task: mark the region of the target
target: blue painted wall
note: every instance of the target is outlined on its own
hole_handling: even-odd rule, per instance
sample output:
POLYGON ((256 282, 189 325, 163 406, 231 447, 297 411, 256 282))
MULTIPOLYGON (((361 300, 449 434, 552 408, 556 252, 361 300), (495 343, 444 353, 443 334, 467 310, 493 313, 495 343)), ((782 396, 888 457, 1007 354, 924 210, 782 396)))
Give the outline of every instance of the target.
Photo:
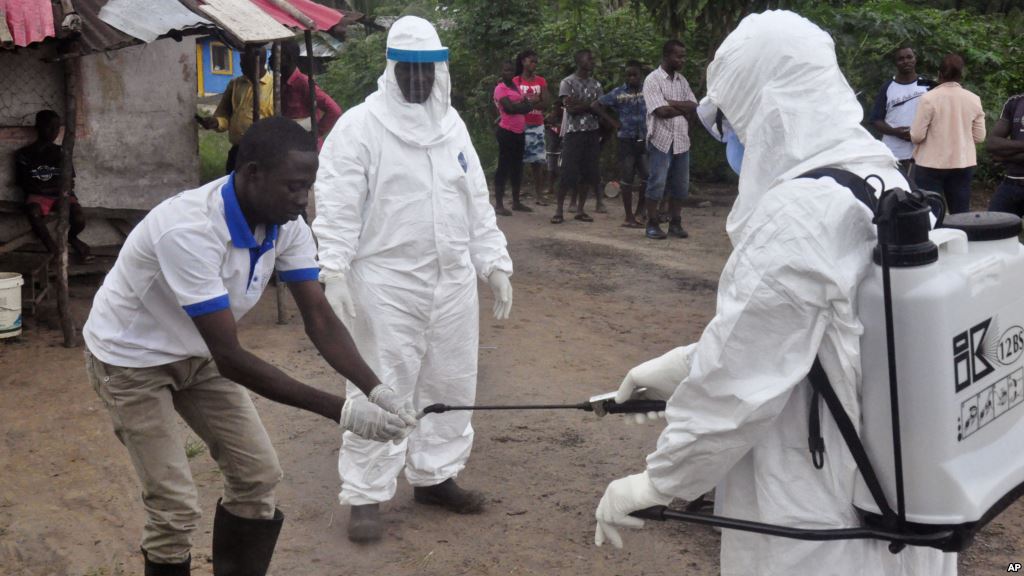
POLYGON ((196 46, 197 54, 197 67, 199 71, 198 92, 199 97, 223 93, 231 79, 242 74, 240 63, 240 52, 211 37, 205 37, 197 40, 196 46), (231 64, 230 71, 213 71, 211 53, 214 45, 222 45, 231 52, 231 64))

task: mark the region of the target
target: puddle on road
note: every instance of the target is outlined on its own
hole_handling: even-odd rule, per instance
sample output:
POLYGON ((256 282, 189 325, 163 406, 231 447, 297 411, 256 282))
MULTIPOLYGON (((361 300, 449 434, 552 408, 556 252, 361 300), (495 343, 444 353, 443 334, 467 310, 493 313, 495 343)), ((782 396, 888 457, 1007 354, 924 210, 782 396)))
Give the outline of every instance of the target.
POLYGON ((686 292, 716 292, 717 281, 668 268, 652 262, 633 252, 596 243, 553 239, 533 239, 527 243, 529 252, 544 255, 544 259, 527 259, 521 264, 517 262, 517 269, 532 275, 553 278, 553 283, 571 286, 590 294, 600 294, 613 292, 642 283, 655 290, 664 289, 686 292))

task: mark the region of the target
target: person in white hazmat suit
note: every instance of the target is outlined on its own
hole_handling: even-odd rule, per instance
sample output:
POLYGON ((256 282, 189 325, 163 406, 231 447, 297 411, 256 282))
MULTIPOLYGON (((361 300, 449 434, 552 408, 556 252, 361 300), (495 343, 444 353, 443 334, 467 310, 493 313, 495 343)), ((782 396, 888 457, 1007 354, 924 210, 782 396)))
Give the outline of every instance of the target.
MULTIPOLYGON (((720 277, 716 313, 697 343, 679 348, 630 370, 619 389, 617 401, 627 400, 638 386, 647 386, 649 396, 667 399, 666 425, 643 472, 611 482, 597 507, 595 543, 623 546, 618 527, 641 527, 644 522, 627 514, 653 505, 667 505, 673 497, 693 500, 717 485, 716 501, 723 516, 803 528, 835 528, 859 526, 852 500, 858 470, 832 417, 824 416, 821 429, 826 445, 824 469, 814 469, 808 449, 808 415, 812 389, 806 379, 816 354, 853 422, 859 422, 860 336, 862 329, 856 311, 856 289, 869 270, 876 234, 870 210, 831 178, 797 178, 814 168, 841 168, 862 176, 878 174, 888 187, 908 187, 890 151, 861 127, 862 110, 838 66, 832 40, 824 31, 795 13, 776 11, 747 16, 721 45, 707 71, 708 101, 722 111, 745 147, 737 199, 725 223, 734 249, 720 277)), ((886 542, 871 540, 808 542, 723 529, 720 572, 726 576, 872 575, 939 576, 956 574, 956 555, 912 546, 897 554, 889 553, 886 542)))
MULTIPOLYGON (((479 330, 477 276, 488 281, 495 295, 494 316, 507 319, 512 303, 512 263, 489 200, 486 179, 464 123, 449 103, 448 53, 430 22, 418 17, 402 17, 391 26, 387 40, 387 66, 374 93, 343 116, 322 149, 315 190, 317 216, 312 226, 319 243, 321 275, 329 302, 348 327, 360 352, 386 385, 388 398, 370 398, 380 406, 395 406, 414 423, 416 411, 436 402, 471 406, 475 400, 479 330)), ((360 543, 381 538, 379 503, 392 499, 402 467, 418 502, 438 505, 460 514, 481 512, 485 500, 480 493, 459 488, 454 481, 470 455, 474 435, 469 411, 429 415, 399 444, 369 441, 344 433, 339 459, 340 503, 352 506, 347 536, 360 543)))

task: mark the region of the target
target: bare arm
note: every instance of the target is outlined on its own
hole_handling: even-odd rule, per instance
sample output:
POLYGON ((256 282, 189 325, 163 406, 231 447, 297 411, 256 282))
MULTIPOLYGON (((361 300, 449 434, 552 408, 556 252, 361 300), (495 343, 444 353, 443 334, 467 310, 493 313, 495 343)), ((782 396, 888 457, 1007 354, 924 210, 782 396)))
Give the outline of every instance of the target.
POLYGON ((575 115, 592 112, 591 106, 593 102, 590 102, 579 100, 569 96, 563 97, 564 110, 569 113, 575 115))
POLYGON ((530 112, 533 108, 533 104, 525 99, 517 103, 512 102, 508 96, 502 98, 499 102, 501 105, 503 110, 508 114, 524 114, 530 112))
POLYGON ((338 422, 344 401, 342 397, 322 391, 304 384, 292 378, 277 368, 244 349, 238 341, 236 322, 229 308, 192 318, 194 323, 205 342, 221 375, 272 401, 306 410, 338 422))
POLYGON ((316 281, 302 281, 287 284, 297 304, 304 323, 306 334, 330 366, 368 395, 380 382, 370 367, 365 363, 348 331, 330 307, 320 283, 316 281))
POLYGON ((875 120, 872 126, 882 134, 893 136, 905 140, 910 141, 910 131, 909 127, 893 127, 891 126, 883 120, 875 120))
POLYGON ((1009 139, 1010 131, 1010 122, 1004 118, 1000 118, 996 123, 992 131, 988 136, 985 142, 985 148, 994 160, 1002 162, 1017 162, 1024 161, 1024 141, 1013 140, 1009 139))
POLYGON ((552 99, 549 91, 546 85, 542 87, 540 97, 534 104, 533 108, 536 110, 546 110, 551 103, 552 99))
POLYGON ((677 116, 683 115, 683 111, 676 107, 671 105, 666 105, 654 109, 653 114, 658 117, 664 119, 673 118, 677 116))
POLYGON ((609 114, 606 107, 602 105, 599 101, 594 101, 591 105, 591 111, 598 115, 601 118, 609 125, 611 125, 615 130, 619 130, 621 127, 621 122, 616 118, 609 114))

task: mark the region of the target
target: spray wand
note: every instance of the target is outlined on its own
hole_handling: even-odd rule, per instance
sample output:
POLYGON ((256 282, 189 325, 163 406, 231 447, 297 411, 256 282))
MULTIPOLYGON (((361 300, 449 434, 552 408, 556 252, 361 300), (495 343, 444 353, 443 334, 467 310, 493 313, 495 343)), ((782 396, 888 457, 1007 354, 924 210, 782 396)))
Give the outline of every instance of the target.
MULTIPOLYGON (((505 405, 488 405, 452 406, 441 403, 429 405, 422 410, 422 415, 432 414, 460 410, 470 410, 474 411, 489 410, 579 410, 593 413, 600 417, 610 414, 627 414, 657 412, 664 412, 666 403, 664 401, 640 399, 629 400, 623 403, 616 403, 614 399, 617 393, 612 392, 591 397, 587 402, 568 404, 505 405)), ((637 394, 642 393, 644 389, 637 389, 637 394)))

